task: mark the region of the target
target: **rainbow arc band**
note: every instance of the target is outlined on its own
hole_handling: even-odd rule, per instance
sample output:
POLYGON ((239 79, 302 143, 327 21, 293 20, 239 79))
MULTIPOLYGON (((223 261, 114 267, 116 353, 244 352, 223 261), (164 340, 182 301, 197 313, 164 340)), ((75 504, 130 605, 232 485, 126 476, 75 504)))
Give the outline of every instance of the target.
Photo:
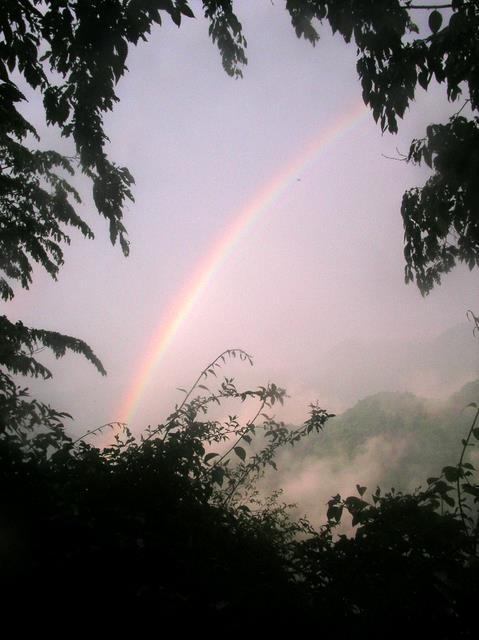
POLYGON ((369 112, 361 102, 335 120, 329 128, 321 132, 265 185, 252 197, 248 204, 233 215, 231 221, 221 236, 212 244, 210 249, 162 316, 157 329, 151 337, 147 350, 140 359, 133 378, 120 408, 118 420, 129 423, 135 415, 140 401, 152 379, 162 357, 172 342, 202 294, 227 257, 256 223, 311 164, 332 144, 343 137, 362 121, 369 112))

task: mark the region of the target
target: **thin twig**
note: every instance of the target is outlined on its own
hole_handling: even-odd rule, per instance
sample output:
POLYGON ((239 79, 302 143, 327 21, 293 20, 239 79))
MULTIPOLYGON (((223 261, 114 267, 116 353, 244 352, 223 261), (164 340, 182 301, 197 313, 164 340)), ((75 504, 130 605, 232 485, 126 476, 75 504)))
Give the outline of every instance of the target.
POLYGON ((266 405, 266 399, 263 399, 261 404, 253 419, 247 422, 246 425, 241 434, 237 439, 225 453, 218 459, 215 462, 211 467, 210 470, 211 471, 223 461, 225 457, 229 455, 244 437, 250 429, 251 425, 253 427, 256 420, 264 409, 266 405))
MULTIPOLYGON (((478 408, 466 439, 464 442, 459 462, 457 466, 462 469, 463 462, 467 447, 469 446, 469 442, 474 429, 476 424, 479 417, 479 408, 478 408)), ((461 518, 465 532, 468 533, 468 529, 466 524, 465 515, 462 506, 462 497, 459 474, 456 479, 456 484, 458 499, 458 505, 461 518)), ((473 551, 475 551, 475 544, 473 540, 473 551)))
POLYGON ((107 427, 111 427, 115 426, 125 428, 127 423, 115 421, 111 421, 113 422, 106 423, 94 429, 86 431, 86 432, 71 443, 71 446, 73 446, 80 441, 88 436, 92 435, 98 432, 107 427))
POLYGON ((424 9, 428 10, 433 9, 443 9, 452 8, 452 4, 448 4, 438 5, 437 4, 431 5, 414 5, 406 3, 406 9, 414 9, 419 10, 424 9))
MULTIPOLYGON (((195 389, 196 389, 203 377, 207 377, 208 373, 215 370, 214 369, 220 359, 226 360, 224 356, 239 353, 241 358, 247 360, 252 366, 253 362, 253 357, 243 350, 238 348, 234 348, 232 349, 227 349, 220 354, 202 370, 186 394, 183 400, 174 412, 173 417, 165 426, 167 431, 169 425, 174 421, 182 410, 195 389)), ((156 435, 160 431, 161 427, 158 428, 150 432, 146 438, 145 437, 139 446, 142 447, 144 443, 148 441, 156 435)))
POLYGON ((407 157, 397 158, 399 157, 392 157, 382 153, 381 156, 385 158, 386 159, 403 162, 407 162, 407 157))
MULTIPOLYGON (((265 454, 268 450, 271 452, 283 445, 294 442, 295 438, 305 429, 305 424, 290 431, 287 439, 282 442, 279 440, 268 445, 256 456, 257 461, 249 464, 245 469, 241 476, 232 487, 225 498, 223 504, 227 505, 240 485, 241 485, 252 471, 259 468, 261 462, 260 456, 265 454)), ((265 466, 266 462, 263 462, 263 466, 265 466)))
POLYGON ((471 100, 468 98, 469 99, 465 99, 465 101, 461 108, 455 113, 452 115, 452 119, 453 118, 457 116, 461 113, 468 103, 470 103, 471 100))

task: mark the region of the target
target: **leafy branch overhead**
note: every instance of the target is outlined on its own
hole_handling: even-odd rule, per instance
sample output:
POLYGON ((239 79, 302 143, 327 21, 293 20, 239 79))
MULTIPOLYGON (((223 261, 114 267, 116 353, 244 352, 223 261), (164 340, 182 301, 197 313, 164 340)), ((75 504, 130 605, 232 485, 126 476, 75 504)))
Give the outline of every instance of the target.
MULTIPOLYGON (((394 0, 354 2, 288 0, 287 5, 298 37, 304 37, 314 45, 320 38, 315 21, 328 22, 333 32, 343 37, 346 42, 354 42, 357 48, 357 71, 362 85, 363 97, 383 131, 397 132, 399 122, 415 97, 418 86, 426 91, 432 81, 444 85, 450 102, 465 98, 472 114, 479 109, 479 70, 477 64, 479 45, 479 6, 476 2, 465 0, 431 4, 394 0), (428 13, 428 33, 421 33, 414 19, 422 11, 428 13)), ((406 282, 415 280, 422 293, 426 294, 459 262, 464 262, 471 268, 479 264, 479 200, 478 196, 479 164, 477 152, 478 119, 454 116, 448 123, 431 125, 423 141, 413 141, 407 160, 417 164, 425 158, 434 173, 424 187, 410 190, 404 194, 401 210, 404 222, 405 238, 406 282)))
POLYGON ((404 195, 401 209, 405 231, 406 281, 416 279, 421 291, 427 292, 441 282, 441 275, 453 268, 457 261, 465 263, 470 269, 479 266, 479 118, 468 119, 458 114, 447 124, 429 125, 425 139, 413 141, 408 158, 418 164, 424 161, 434 172, 422 189, 411 189, 404 195))
POLYGON ((12 323, 4 316, 0 316, 0 333, 2 340, 0 347, 0 366, 16 374, 47 378, 51 377, 50 371, 32 356, 44 347, 49 348, 57 358, 64 356, 67 350, 84 355, 97 369, 103 375, 107 374, 101 363, 89 347, 82 341, 76 338, 60 334, 56 332, 25 327, 22 322, 12 323))

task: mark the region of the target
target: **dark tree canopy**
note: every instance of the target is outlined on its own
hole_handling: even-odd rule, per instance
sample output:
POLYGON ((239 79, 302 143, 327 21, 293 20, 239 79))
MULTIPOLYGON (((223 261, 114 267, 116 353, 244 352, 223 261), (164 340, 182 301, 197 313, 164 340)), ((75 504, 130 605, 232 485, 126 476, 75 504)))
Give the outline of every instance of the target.
POLYGON ((165 423, 147 431, 139 441, 126 429, 116 434, 114 445, 101 450, 89 444, 88 433, 74 441, 63 432, 62 416, 35 406, 36 418, 45 419, 50 431, 10 430, 0 436, 1 521, 0 588, 4 618, 48 613, 55 622, 63 612, 76 621, 84 619, 92 606, 101 607, 109 625, 116 620, 138 624, 146 620, 161 631, 171 617, 176 629, 185 617, 194 624, 267 622, 270 631, 290 622, 295 630, 313 627, 346 638, 384 638, 384 630, 393 629, 393 637, 408 637, 414 628, 427 628, 428 636, 439 640, 477 637, 476 593, 479 579, 477 510, 479 487, 464 452, 479 438, 477 406, 459 464, 444 468, 440 477, 429 479, 427 489, 408 494, 371 490, 357 484, 355 496, 330 498, 324 524, 316 530, 304 517, 295 522, 278 496, 262 499, 255 487, 265 468, 276 467, 276 453, 326 429, 331 415, 312 405, 310 417, 301 427, 289 428, 262 413, 284 398, 284 390, 272 384, 254 391, 239 391, 228 377, 212 387, 213 372, 226 355, 249 359, 246 353, 231 349, 207 366, 165 423), (231 416, 222 422, 208 416, 208 405, 255 398, 258 409, 244 425, 231 416), (346 535, 337 527, 347 517, 356 529, 355 535, 346 535))

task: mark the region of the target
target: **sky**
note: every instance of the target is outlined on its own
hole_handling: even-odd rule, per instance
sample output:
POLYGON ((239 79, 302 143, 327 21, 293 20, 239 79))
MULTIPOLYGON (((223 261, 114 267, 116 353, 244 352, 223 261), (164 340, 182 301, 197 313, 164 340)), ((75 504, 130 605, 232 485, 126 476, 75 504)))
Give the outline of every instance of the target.
MULTIPOLYGON (((129 51, 128 72, 118 86, 119 103, 105 121, 111 160, 128 167, 135 177, 134 200, 124 214, 132 251, 127 259, 110 243, 106 223, 95 213, 86 182, 76 182, 85 200, 80 210, 95 232, 94 242, 74 234, 57 282, 37 268, 30 291, 18 290, 14 301, 2 305, 9 318, 82 338, 94 349, 109 373, 104 379, 80 356, 70 355, 57 362, 46 353, 39 355, 55 374, 52 380, 26 382, 35 396, 74 416, 73 429, 79 432, 113 420, 126 419, 135 432, 162 421, 182 397, 176 387, 188 387, 202 368, 226 348, 239 347, 254 356, 254 368, 233 361, 223 372, 246 388, 273 381, 287 389, 291 397, 280 418, 293 421, 306 419, 308 403, 318 400, 325 408, 340 412, 367 392, 404 387, 433 396, 446 391, 461 378, 444 381, 431 364, 425 374, 417 358, 397 377, 381 374, 397 364, 398 353, 423 353, 442 333, 465 321, 467 308, 477 309, 477 273, 458 267, 425 299, 414 285, 404 285, 403 238, 400 204, 405 189, 425 183, 427 171, 390 158, 406 152, 413 137, 423 137, 426 124, 442 121, 458 107, 447 103, 441 88, 419 91, 396 136, 383 135, 368 111, 361 108, 361 88, 355 72, 355 50, 323 28, 318 46, 297 39, 282 2, 245 1, 236 4, 248 43, 248 63, 242 80, 230 79, 223 70, 198 2, 191 3, 197 19, 184 19, 179 29, 168 20, 153 32, 149 42, 129 51), (347 387, 341 392, 342 371, 333 365, 339 351, 347 387)), ((42 145, 68 152, 72 149, 51 129, 43 129, 42 145)), ((32 95, 23 112, 42 130, 41 103, 32 95)))

